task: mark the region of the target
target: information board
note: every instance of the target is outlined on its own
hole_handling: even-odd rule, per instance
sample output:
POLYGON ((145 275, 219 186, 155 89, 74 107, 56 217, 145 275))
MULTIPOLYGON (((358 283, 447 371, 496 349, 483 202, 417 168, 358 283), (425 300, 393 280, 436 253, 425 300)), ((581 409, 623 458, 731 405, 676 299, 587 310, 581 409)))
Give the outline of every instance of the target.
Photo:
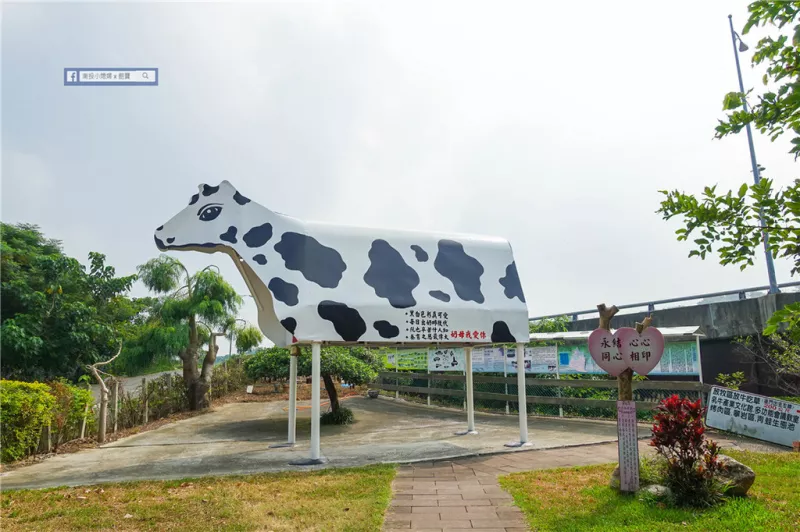
POLYGON ((427 357, 428 371, 465 371, 465 356, 463 348, 441 348, 437 349, 432 349, 428 350, 427 357))
POLYGON ((706 420, 706 424, 711 427, 790 447, 794 441, 800 441, 800 404, 794 403, 741 391, 737 391, 715 386, 710 392, 706 420))
MULTIPOLYGON (((697 344, 693 341, 666 343, 662 357, 658 365, 650 371, 648 375, 699 375, 698 364, 697 344)), ((586 345, 566 345, 558 347, 559 369, 562 374, 584 373, 591 374, 606 374, 604 370, 598 367, 592 358, 586 345)))
POLYGON ((617 401, 618 454, 620 473, 620 491, 633 492, 639 490, 639 465, 638 442, 638 430, 635 401, 617 401))

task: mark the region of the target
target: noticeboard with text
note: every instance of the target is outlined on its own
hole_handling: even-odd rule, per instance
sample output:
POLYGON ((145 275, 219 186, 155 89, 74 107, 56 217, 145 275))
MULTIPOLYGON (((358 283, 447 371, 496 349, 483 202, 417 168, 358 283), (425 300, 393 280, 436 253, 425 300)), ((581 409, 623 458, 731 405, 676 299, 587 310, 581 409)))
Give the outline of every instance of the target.
POLYGON ((709 395, 706 424, 711 427, 790 447, 794 441, 800 440, 800 404, 792 403, 778 399, 714 386, 709 395))

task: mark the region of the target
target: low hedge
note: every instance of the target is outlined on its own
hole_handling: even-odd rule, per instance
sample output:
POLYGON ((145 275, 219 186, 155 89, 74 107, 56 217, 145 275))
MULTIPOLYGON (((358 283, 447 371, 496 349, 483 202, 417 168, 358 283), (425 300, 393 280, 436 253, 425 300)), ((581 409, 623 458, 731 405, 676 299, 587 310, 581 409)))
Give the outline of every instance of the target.
POLYGON ((6 380, 1 380, 0 385, 0 445, 2 462, 10 462, 23 458, 35 450, 38 444, 42 429, 54 418, 56 399, 48 385, 36 382, 32 383, 6 380))

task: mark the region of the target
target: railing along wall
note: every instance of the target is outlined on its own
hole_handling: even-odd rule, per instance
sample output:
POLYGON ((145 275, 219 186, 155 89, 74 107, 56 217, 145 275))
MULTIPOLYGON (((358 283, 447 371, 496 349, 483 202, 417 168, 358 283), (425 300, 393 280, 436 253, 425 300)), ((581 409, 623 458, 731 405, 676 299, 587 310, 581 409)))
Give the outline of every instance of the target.
MULTIPOLYGON (((617 390, 617 380, 566 379, 553 379, 525 378, 526 387, 538 387, 553 390, 549 395, 527 394, 527 404, 533 404, 616 409, 616 399, 598 399, 562 396, 561 390, 570 388, 599 389, 617 390)), ((466 397, 466 390, 432 386, 430 381, 453 381, 466 384, 466 376, 447 373, 380 372, 378 380, 371 386, 380 390, 411 394, 421 394, 431 396, 446 396, 460 398, 466 397), (399 384, 399 380, 426 380, 427 386, 410 386, 399 384)), ((636 408, 640 411, 651 411, 658 403, 659 397, 672 392, 693 392, 699 396, 710 391, 711 386, 697 382, 674 381, 634 381, 634 391, 641 395, 653 395, 653 400, 636 400, 636 408), (659 391, 667 392, 659 395, 659 391)), ((473 380, 477 388, 479 384, 494 384, 516 389, 517 381, 516 376, 510 377, 474 375, 473 380)), ((518 402, 518 394, 485 392, 476 390, 473 397, 477 400, 491 400, 512 403, 518 402)))

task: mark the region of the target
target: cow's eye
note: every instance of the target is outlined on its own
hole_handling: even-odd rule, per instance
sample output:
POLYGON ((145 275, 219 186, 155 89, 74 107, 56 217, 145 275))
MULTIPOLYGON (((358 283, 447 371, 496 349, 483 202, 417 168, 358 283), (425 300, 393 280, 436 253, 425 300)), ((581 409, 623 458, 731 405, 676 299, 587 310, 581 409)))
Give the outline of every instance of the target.
POLYGON ((202 221, 211 221, 217 218, 220 214, 222 210, 222 206, 218 205, 209 205, 202 208, 199 213, 199 219, 202 221))

